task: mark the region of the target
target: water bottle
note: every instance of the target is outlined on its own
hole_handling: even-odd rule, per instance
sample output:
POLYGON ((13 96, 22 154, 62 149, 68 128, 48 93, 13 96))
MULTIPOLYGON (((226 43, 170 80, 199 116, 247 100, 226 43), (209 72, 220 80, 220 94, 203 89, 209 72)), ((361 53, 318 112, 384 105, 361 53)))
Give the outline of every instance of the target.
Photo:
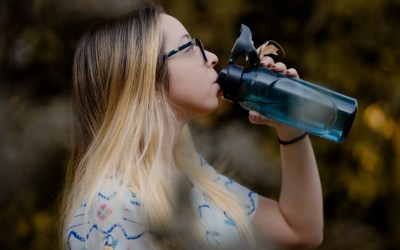
POLYGON ((274 72, 264 67, 258 66, 260 59, 258 54, 253 45, 252 36, 250 30, 247 26, 242 25, 241 29, 241 33, 234 46, 229 61, 229 65, 220 72, 217 81, 220 85, 224 99, 237 103, 242 107, 248 110, 254 110, 272 119, 308 132, 309 133, 339 143, 343 142, 351 129, 356 114, 357 106, 357 101, 353 98, 341 94, 328 89, 306 81, 289 77, 281 73, 274 72), (250 65, 247 69, 232 63, 241 55, 247 56, 250 65))

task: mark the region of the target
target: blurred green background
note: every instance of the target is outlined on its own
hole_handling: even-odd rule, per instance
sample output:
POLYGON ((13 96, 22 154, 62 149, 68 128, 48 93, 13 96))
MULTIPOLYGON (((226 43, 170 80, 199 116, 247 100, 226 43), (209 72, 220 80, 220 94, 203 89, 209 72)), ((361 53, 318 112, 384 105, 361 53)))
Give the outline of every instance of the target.
MULTIPOLYGON (((348 138, 344 143, 338 144, 312 136, 320 171, 324 195, 325 223, 324 243, 317 249, 400 249, 400 71, 400 51, 398 47, 400 40, 400 0, 336 0, 326 1, 204 0, 160 0, 166 11, 179 19, 193 36, 200 35, 207 49, 219 56, 218 71, 226 65, 229 54, 242 22, 251 28, 256 47, 269 39, 278 41, 287 52, 282 61, 299 71, 301 78, 327 87, 357 99, 359 107, 355 122, 348 138)), ((139 2, 132 0, 0 0, 0 227, 0 249, 55 249, 58 200, 64 176, 69 141, 71 110, 70 105, 71 67, 74 50, 80 36, 94 21, 126 11, 139 2)), ((239 107, 221 100, 219 109, 211 115, 197 120, 191 125, 198 150, 212 163, 228 163, 225 171, 261 193, 275 197, 279 194, 280 176, 279 150, 273 130, 269 127, 250 125, 247 120, 247 113, 239 107)))

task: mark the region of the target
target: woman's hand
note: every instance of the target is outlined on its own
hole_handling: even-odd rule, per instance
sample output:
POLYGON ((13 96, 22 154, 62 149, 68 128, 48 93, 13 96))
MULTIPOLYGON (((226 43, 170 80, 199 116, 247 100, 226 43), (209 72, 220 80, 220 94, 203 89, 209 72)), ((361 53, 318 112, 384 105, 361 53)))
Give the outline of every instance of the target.
MULTIPOLYGON (((278 135, 281 140, 287 141, 297 137, 305 132, 293 127, 283 124, 264 116, 257 112, 252 110, 253 111, 249 111, 249 121, 253 124, 263 124, 268 125, 274 127, 277 131, 278 135)), ((260 65, 269 69, 276 72, 282 73, 290 77, 299 78, 298 73, 296 69, 292 68, 287 69, 286 65, 280 61, 275 63, 272 58, 268 56, 264 56, 260 61, 260 65)))

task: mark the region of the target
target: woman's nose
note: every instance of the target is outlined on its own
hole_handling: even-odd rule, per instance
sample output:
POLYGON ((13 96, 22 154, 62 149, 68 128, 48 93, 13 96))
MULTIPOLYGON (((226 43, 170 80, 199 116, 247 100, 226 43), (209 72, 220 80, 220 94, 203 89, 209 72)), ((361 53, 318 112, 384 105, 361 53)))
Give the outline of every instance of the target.
POLYGON ((218 62, 218 58, 214 53, 207 51, 206 50, 207 60, 208 61, 207 64, 208 64, 212 67, 214 67, 218 62))

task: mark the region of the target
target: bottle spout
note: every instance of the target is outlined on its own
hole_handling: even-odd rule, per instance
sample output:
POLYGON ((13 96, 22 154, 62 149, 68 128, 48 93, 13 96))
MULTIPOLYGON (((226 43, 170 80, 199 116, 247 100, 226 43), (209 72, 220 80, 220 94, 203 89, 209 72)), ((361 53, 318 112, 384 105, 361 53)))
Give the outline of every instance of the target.
POLYGON ((228 62, 229 64, 233 64, 235 60, 236 60, 242 55, 247 56, 250 65, 254 65, 259 63, 260 59, 258 54, 254 46, 252 38, 252 34, 250 30, 246 25, 242 24, 241 27, 241 33, 239 37, 237 39, 232 49, 231 54, 231 55, 228 62))

